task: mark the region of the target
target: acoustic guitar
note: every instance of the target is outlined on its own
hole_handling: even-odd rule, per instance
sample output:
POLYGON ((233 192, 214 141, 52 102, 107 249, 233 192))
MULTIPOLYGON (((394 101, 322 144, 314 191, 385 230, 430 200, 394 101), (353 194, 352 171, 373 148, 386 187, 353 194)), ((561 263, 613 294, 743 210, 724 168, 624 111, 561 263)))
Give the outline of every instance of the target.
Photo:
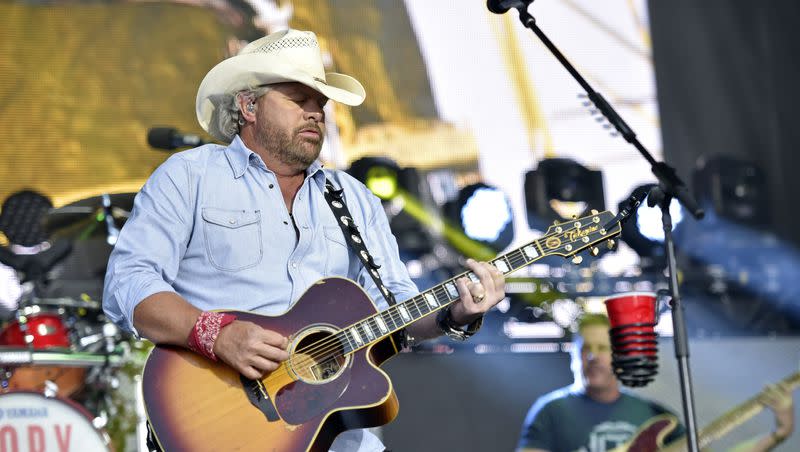
MULTIPOLYGON (((159 345, 148 356, 143 373, 143 395, 147 416, 156 441, 166 451, 250 450, 284 452, 297 451, 326 451, 338 434, 346 430, 385 425, 398 413, 398 402, 390 379, 379 366, 400 351, 393 333, 459 300, 455 280, 463 276, 478 280, 472 272, 466 272, 380 312, 359 285, 345 278, 325 278, 312 285, 286 313, 274 317, 236 311, 239 320, 249 321, 288 337, 290 358, 261 380, 249 380, 222 362, 214 362, 183 348, 159 345)), ((547 256, 556 255, 570 257, 589 247, 596 256, 596 244, 607 241, 620 233, 621 228, 610 212, 593 212, 589 216, 550 226, 544 237, 490 261, 505 275, 547 256)))
MULTIPOLYGON (((682 438, 665 445, 664 441, 678 425, 678 419, 670 414, 662 414, 651 419, 640 428, 631 440, 615 448, 612 452, 651 452, 655 451, 668 452, 688 451, 686 439, 682 438)), ((725 413, 698 432, 698 445, 701 450, 705 449, 711 443, 721 438, 737 427, 758 414, 765 408, 759 400, 760 393, 725 413)), ((781 381, 793 389, 800 384, 800 372, 795 372, 781 381)))

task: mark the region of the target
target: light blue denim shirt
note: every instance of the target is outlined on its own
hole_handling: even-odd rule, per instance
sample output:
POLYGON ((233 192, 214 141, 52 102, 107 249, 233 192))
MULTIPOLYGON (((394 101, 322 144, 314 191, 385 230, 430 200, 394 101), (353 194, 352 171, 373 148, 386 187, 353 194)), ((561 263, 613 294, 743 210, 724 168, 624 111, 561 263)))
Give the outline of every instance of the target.
MULTIPOLYGON (((131 217, 127 221, 111 254, 105 280, 103 307, 107 316, 123 328, 135 332, 132 321, 134 309, 142 300, 153 294, 166 291, 178 293, 200 310, 229 309, 250 311, 274 316, 286 312, 311 284, 324 277, 345 276, 364 287, 380 311, 389 307, 358 259, 349 249, 323 194, 326 177, 344 190, 345 200, 370 252, 381 269, 382 280, 401 302, 419 293, 398 255, 397 245, 380 202, 365 186, 344 172, 324 170, 317 161, 308 169, 306 178, 295 198, 292 211, 298 234, 286 207, 274 173, 267 168, 261 157, 249 150, 237 136, 228 147, 210 144, 175 154, 157 168, 136 197, 131 217)), ((346 450, 374 450, 364 442, 373 443, 365 433, 363 440, 342 434, 333 449, 347 436, 362 448, 346 450)), ((359 437, 366 432, 354 431, 359 437)))
POLYGON ((133 331, 133 309, 146 297, 161 291, 176 292, 200 309, 236 309, 276 316, 288 310, 310 285, 323 277, 344 276, 354 280, 364 287, 379 309, 386 309, 386 302, 357 258, 350 251, 323 195, 325 176, 344 189, 345 199, 387 286, 402 301, 418 293, 398 255, 397 245, 379 200, 362 184, 343 172, 323 170, 318 162, 311 166, 293 204, 293 217, 299 231, 298 237, 274 175, 259 156, 249 150, 237 136, 230 146, 207 145, 173 155, 154 172, 135 199, 133 210, 110 257, 105 280, 103 307, 110 319, 125 329, 133 331))

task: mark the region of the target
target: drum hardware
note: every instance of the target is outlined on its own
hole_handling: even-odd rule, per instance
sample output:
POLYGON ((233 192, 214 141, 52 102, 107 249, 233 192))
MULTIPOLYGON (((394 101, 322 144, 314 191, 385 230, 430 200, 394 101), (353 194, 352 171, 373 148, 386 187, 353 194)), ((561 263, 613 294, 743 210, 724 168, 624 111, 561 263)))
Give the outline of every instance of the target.
POLYGON ((52 398, 56 396, 58 392, 58 385, 54 382, 50 380, 45 380, 43 393, 46 398, 52 398))
POLYGON ((0 346, 0 360, 6 368, 12 367, 13 368, 23 366, 49 366, 72 367, 80 368, 87 367, 106 366, 112 368, 118 368, 123 366, 126 362, 127 357, 122 353, 109 355, 94 353, 49 351, 45 350, 39 351, 32 351, 25 348, 15 347, 0 346))
MULTIPOLYGON (((22 218, 43 218, 20 211, 20 218, 10 218, 13 210, 4 208, 0 213, 5 219, 0 228, 12 244, 8 247, 0 246, 0 263, 10 266, 18 273, 22 290, 14 310, 9 310, 0 325, 0 413, 15 400, 26 400, 51 406, 53 410, 64 405, 81 415, 89 430, 102 430, 126 405, 120 403, 120 369, 131 361, 131 338, 104 316, 100 302, 89 298, 90 291, 80 287, 80 297, 61 296, 64 285, 59 285, 69 268, 91 268, 103 256, 91 255, 87 263, 79 262, 78 267, 56 266, 71 253, 74 243, 83 243, 88 247, 93 236, 103 236, 117 232, 129 215, 135 194, 117 194, 87 199, 62 208, 45 210, 43 220, 46 234, 36 234, 37 242, 20 249, 13 238, 27 237, 26 228, 41 228, 41 224, 31 225, 22 224, 22 218), (51 242, 43 241, 53 234, 62 239, 51 242)), ((100 450, 96 445, 90 448, 71 448, 75 450, 100 450)), ((109 444, 107 435, 102 443, 109 444)))

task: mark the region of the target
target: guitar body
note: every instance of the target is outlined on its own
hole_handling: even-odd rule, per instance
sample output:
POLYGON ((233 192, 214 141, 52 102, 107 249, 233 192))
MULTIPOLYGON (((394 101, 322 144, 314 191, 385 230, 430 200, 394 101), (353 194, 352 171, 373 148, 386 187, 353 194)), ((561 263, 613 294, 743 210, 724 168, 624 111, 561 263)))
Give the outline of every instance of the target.
POLYGON ((673 416, 669 414, 662 414, 651 419, 639 429, 633 440, 623 449, 629 452, 651 452, 664 449, 664 440, 678 426, 678 420, 673 416))
POLYGON ((247 450, 284 452, 297 451, 326 451, 338 434, 346 430, 383 425, 392 420, 398 412, 398 402, 389 378, 378 366, 399 352, 391 336, 337 359, 318 359, 303 353, 321 340, 335 350, 338 343, 332 333, 376 313, 376 308, 365 292, 355 283, 345 278, 327 278, 320 281, 307 290, 290 311, 276 318, 236 311, 238 319, 252 322, 290 338, 290 359, 259 382, 244 379, 234 370, 222 362, 213 362, 181 347, 156 346, 147 359, 143 373, 143 395, 149 422, 159 445, 166 451, 247 450))

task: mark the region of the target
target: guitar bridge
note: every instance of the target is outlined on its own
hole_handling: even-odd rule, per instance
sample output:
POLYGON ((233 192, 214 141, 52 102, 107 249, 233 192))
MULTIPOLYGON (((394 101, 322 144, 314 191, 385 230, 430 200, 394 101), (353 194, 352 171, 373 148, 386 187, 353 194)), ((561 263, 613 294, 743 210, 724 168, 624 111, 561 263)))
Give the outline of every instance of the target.
POLYGON ((279 421, 280 418, 274 405, 261 381, 249 379, 240 374, 240 380, 243 386, 244 391, 247 396, 249 401, 265 415, 266 419, 270 422, 279 421))

